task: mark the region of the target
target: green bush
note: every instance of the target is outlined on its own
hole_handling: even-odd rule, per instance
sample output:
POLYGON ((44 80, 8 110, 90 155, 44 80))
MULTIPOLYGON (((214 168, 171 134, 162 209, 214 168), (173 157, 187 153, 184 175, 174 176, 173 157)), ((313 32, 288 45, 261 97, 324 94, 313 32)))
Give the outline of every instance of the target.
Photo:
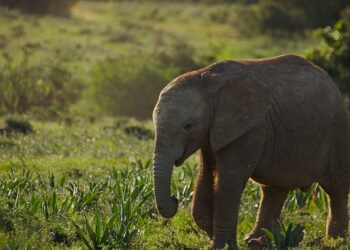
POLYGON ((350 6, 350 2, 345 0, 306 0, 308 1, 300 0, 279 0, 286 8, 297 9, 303 12, 304 20, 304 27, 307 28, 325 27, 326 26, 335 24, 340 17, 341 11, 348 6, 350 6))
POLYGON ((25 52, 22 59, 19 63, 13 61, 10 55, 5 55, 5 60, 3 64, 0 64, 0 84, 1 88, 0 95, 0 113, 27 113, 36 110, 40 112, 44 110, 52 110, 56 114, 67 110, 69 105, 77 101, 80 95, 82 85, 72 77, 71 73, 61 67, 58 63, 48 64, 45 66, 42 64, 31 65, 28 61, 28 54, 25 52))
POLYGON ((342 18, 332 27, 328 27, 324 29, 320 32, 321 43, 318 48, 305 53, 307 58, 323 68, 331 75, 338 85, 342 93, 348 98, 350 97, 350 8, 347 9, 342 12, 342 18))
POLYGON ((158 93, 170 78, 171 72, 165 72, 150 58, 145 57, 143 58, 123 58, 111 60, 103 62, 96 67, 92 77, 93 85, 93 97, 98 106, 102 114, 122 116, 133 116, 141 118, 150 117, 151 111, 157 99, 158 93))
POLYGON ((22 134, 26 134, 33 133, 34 131, 31 123, 27 120, 22 118, 16 117, 11 117, 5 120, 6 125, 4 127, 0 127, 0 135, 6 135, 8 136, 21 133, 22 134))
POLYGON ((71 7, 78 1, 76 0, 0 0, 0 4, 11 8, 18 8, 26 12, 36 14, 53 14, 62 16, 66 16, 69 15, 71 7))
POLYGON ((334 24, 339 17, 342 9, 343 9, 350 4, 345 1, 321 0, 322 1, 314 0, 307 1, 297 0, 261 0, 255 4, 242 7, 238 18, 240 19, 235 21, 235 23, 242 32, 248 35, 251 35, 257 32, 260 33, 267 33, 295 32, 302 31, 306 29, 311 29, 319 27, 323 27, 334 24))
POLYGON ((99 108, 100 113, 109 115, 122 116, 128 116, 140 118, 150 118, 160 92, 163 87, 173 78, 181 73, 192 70, 201 66, 194 61, 194 51, 184 43, 175 42, 175 44, 161 48, 150 54, 112 59, 99 63, 95 68, 92 74, 92 89, 91 93, 92 97, 99 108))

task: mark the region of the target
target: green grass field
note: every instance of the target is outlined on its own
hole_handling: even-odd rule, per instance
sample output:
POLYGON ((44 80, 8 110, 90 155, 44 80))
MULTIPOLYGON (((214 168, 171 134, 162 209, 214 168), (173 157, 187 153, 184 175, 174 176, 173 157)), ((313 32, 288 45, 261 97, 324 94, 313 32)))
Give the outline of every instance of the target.
MULTIPOLYGON (((33 124, 35 133, 27 135, 0 136, 0 249, 206 249, 210 243, 205 234, 196 227, 190 215, 192 193, 195 183, 197 155, 190 157, 183 166, 175 170, 172 186, 173 192, 180 200, 180 210, 172 220, 165 220, 157 214, 154 204, 152 189, 152 169, 153 129, 151 121, 138 121, 133 119, 97 116, 84 109, 90 100, 84 92, 81 102, 71 108, 73 114, 88 114, 92 117, 63 118, 58 121, 45 121, 28 118, 33 124)), ((123 56, 136 57, 141 53, 150 53, 174 40, 184 41, 196 51, 196 61, 203 62, 224 59, 251 58, 273 56, 280 54, 292 53, 301 55, 318 42, 309 34, 287 37, 272 37, 266 34, 247 38, 238 32, 236 20, 239 13, 236 5, 207 5, 199 3, 123 2, 87 2, 78 3, 73 9, 71 18, 29 16, 14 10, 0 9, 0 65, 9 54, 15 63, 20 60, 24 50, 28 52, 30 63, 48 64, 58 61, 89 89, 91 70, 102 61, 123 56), (220 14, 223 9, 229 9, 231 14, 225 22, 220 21, 220 14)), ((305 227, 303 240, 297 249, 320 249, 324 244, 327 203, 324 193, 314 185, 311 191, 304 193, 297 191, 290 194, 281 217, 281 223, 286 227, 291 223, 305 227)), ((253 228, 259 200, 259 187, 250 181, 242 198, 238 232, 239 249, 247 249, 242 239, 253 228)), ((326 244, 340 245, 335 241, 326 244)), ((350 249, 344 245, 338 249, 350 249)))
MULTIPOLYGON (((158 215, 155 209, 152 191, 152 170, 151 161, 153 141, 150 137, 150 123, 143 123, 132 120, 110 118, 96 123, 85 121, 78 121, 71 124, 44 123, 38 122, 34 123, 35 133, 27 136, 19 135, 8 137, 0 137, 1 160, 0 199, 0 245, 6 249, 48 249, 82 248, 101 249, 204 249, 209 244, 209 240, 193 223, 190 213, 190 204, 196 171, 196 156, 191 157, 182 167, 176 169, 173 180, 173 193, 180 198, 180 211, 172 220, 165 220, 158 215), (129 127, 141 128, 141 133, 127 133, 129 127), (112 220, 110 227, 106 225, 112 220)), ((323 243, 327 206, 323 192, 315 192, 303 193, 299 191, 290 194, 281 218, 283 225, 300 224, 305 227, 305 236, 298 249, 320 249, 323 243)), ((244 249, 243 237, 252 228, 257 210, 259 198, 259 190, 257 185, 250 181, 242 199, 238 233, 239 245, 244 249)))

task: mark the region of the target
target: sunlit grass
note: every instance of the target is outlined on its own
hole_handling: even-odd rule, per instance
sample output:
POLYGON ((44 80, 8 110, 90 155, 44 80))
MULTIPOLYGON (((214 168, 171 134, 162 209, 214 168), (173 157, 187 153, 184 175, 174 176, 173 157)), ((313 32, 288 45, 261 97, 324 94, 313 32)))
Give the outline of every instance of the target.
MULTIPOLYGON (((182 167, 174 169, 172 191, 179 199, 180 209, 178 214, 170 221, 161 218, 154 207, 151 158, 153 145, 153 140, 137 139, 134 135, 126 134, 124 128, 131 124, 151 129, 151 122, 142 123, 132 120, 107 118, 95 123, 84 123, 84 128, 78 120, 68 125, 56 123, 33 122, 35 133, 27 136, 19 135, 12 137, 0 136, 0 142, 13 142, 16 146, 2 147, 0 167, 0 220, 1 224, 0 245, 12 249, 16 246, 24 247, 28 244, 33 247, 41 246, 47 248, 87 248, 98 249, 102 245, 120 249, 159 249, 179 249, 183 248, 201 249, 210 243, 206 235, 197 228, 192 219, 190 209, 197 170, 197 155, 192 156, 182 167), (115 145, 119 144, 111 150, 97 145, 115 145), (90 138, 93 134, 95 139, 90 141, 91 145, 87 145, 86 138, 90 138), (67 152, 66 156, 61 152, 67 152)), ((303 193, 299 191, 292 192, 287 199, 281 219, 284 226, 300 224, 305 227, 305 236, 297 249, 319 249, 323 244, 324 240, 327 206, 323 191, 314 185, 309 192, 303 193)), ((253 228, 260 198, 259 186, 252 182, 248 182, 241 203, 237 237, 240 249, 247 249, 242 239, 253 228)))

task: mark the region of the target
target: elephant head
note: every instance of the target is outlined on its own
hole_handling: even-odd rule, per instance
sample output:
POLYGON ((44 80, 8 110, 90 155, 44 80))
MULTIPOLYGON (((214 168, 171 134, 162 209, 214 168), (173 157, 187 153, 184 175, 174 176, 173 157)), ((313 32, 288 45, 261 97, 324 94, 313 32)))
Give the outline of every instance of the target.
POLYGON ((156 202, 160 214, 166 218, 174 217, 178 208, 177 199, 171 196, 171 178, 173 165, 179 166, 192 154, 201 147, 209 145, 214 153, 225 147, 247 131, 258 125, 267 111, 270 101, 270 95, 265 85, 251 77, 244 69, 244 65, 229 61, 225 61, 200 70, 185 74, 175 79, 163 89, 153 112, 153 120, 155 128, 154 173, 154 182, 156 202))

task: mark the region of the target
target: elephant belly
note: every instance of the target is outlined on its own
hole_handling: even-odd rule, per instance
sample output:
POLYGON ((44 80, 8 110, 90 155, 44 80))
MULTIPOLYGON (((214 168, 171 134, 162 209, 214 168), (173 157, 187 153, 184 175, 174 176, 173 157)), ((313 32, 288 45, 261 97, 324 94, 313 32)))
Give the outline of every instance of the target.
POLYGON ((331 138, 329 133, 319 133, 315 130, 307 134, 299 135, 295 133, 284 135, 277 138, 272 138, 270 142, 264 150, 252 176, 253 180, 264 185, 273 185, 292 189, 293 188, 302 188, 310 186, 312 183, 320 180, 326 171, 327 167, 328 153, 330 147, 330 143, 331 138))
POLYGON ((307 162, 309 163, 305 163, 299 162, 294 164, 288 163, 283 164, 285 165, 276 165, 272 164, 268 166, 261 165, 257 166, 257 167, 251 178, 255 181, 261 184, 269 186, 278 186, 287 188, 291 189, 298 188, 302 189, 309 186, 314 182, 318 182, 321 178, 322 174, 325 172, 326 168, 324 163, 320 161, 307 162))
POLYGON ((299 175, 295 175, 295 173, 290 174, 282 173, 269 174, 267 175, 263 173, 254 173, 251 177, 254 181, 260 184, 267 186, 276 186, 291 189, 299 188, 303 190, 308 188, 312 183, 318 181, 313 177, 309 175, 305 175, 301 176, 299 175))

